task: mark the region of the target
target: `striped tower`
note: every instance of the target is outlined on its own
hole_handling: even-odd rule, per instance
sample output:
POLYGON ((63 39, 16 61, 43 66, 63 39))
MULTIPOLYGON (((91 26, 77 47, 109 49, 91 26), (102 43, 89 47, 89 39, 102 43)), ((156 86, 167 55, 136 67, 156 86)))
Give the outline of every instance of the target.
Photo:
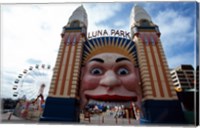
POLYGON ((160 39, 160 33, 157 25, 152 22, 151 18, 146 11, 142 8, 137 5, 133 7, 131 14, 131 28, 132 40, 136 43, 138 59, 140 72, 141 83, 143 96, 142 103, 143 118, 141 119, 141 123, 181 123, 184 121, 182 112, 181 107, 178 101, 176 93, 174 89, 169 70, 165 55, 162 46, 160 39))
POLYGON ((61 34, 62 39, 61 41, 59 50, 55 66, 50 88, 49 95, 46 101, 45 108, 43 115, 40 120, 41 121, 56 121, 75 122, 79 121, 79 80, 82 56, 84 42, 86 41, 87 23, 88 25, 87 19, 87 15, 85 10, 82 5, 81 7, 80 5, 73 13, 71 17, 70 17, 67 25, 63 27, 63 31, 61 34))

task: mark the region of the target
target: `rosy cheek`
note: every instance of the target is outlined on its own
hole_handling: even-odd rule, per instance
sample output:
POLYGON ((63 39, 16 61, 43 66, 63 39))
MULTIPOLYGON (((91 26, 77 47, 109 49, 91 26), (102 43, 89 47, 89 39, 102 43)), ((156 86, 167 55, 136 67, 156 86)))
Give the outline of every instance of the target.
POLYGON ((84 91, 85 90, 91 90, 96 88, 99 84, 99 82, 101 78, 97 76, 93 76, 89 74, 87 76, 86 74, 82 80, 81 85, 84 91))
POLYGON ((131 75, 130 73, 130 75, 122 77, 120 77, 121 80, 124 87, 128 89, 129 91, 133 91, 137 90, 138 86, 138 80, 135 75, 131 75))

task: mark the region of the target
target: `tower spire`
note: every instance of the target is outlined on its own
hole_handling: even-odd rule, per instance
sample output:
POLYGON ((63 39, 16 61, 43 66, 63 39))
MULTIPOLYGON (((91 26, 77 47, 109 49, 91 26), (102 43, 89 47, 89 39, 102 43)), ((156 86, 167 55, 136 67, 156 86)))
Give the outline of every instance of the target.
POLYGON ((139 5, 135 4, 132 9, 131 11, 131 15, 130 18, 131 22, 130 23, 131 27, 138 25, 140 24, 138 23, 142 20, 146 20, 150 22, 152 22, 150 15, 141 7, 139 5))
POLYGON ((79 21, 80 23, 80 27, 84 27, 82 26, 87 27, 88 26, 88 22, 87 15, 86 11, 83 5, 81 4, 82 5, 78 7, 72 14, 69 19, 68 24, 69 25, 75 21, 79 21))

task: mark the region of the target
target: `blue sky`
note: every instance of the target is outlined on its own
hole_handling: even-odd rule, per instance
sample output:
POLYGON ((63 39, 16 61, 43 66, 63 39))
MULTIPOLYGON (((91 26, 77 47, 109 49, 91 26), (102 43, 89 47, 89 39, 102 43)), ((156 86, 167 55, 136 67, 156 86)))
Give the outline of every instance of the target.
MULTIPOLYGON (((72 13, 81 3, 67 3, 63 4, 2 4, 1 7, 1 85, 2 97, 12 97, 12 83, 20 72, 31 65, 40 64, 49 64, 54 66, 61 39, 60 35, 63 26, 67 24, 68 20, 72 13)), ((123 3, 83 3, 84 6, 88 15, 88 32, 105 29, 109 30, 112 29, 119 29, 127 31, 130 31, 130 15, 132 7, 137 4, 143 7, 149 14, 153 22, 159 26, 161 34, 161 39, 165 54, 170 68, 174 68, 182 64, 192 64, 194 67, 195 55, 195 36, 196 15, 195 17, 196 9, 196 2, 129 2, 123 3)))

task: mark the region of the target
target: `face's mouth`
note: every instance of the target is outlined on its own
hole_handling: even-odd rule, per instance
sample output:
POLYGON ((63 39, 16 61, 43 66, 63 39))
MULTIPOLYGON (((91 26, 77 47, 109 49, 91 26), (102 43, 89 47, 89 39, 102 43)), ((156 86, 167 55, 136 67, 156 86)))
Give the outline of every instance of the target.
POLYGON ((110 95, 107 94, 103 95, 86 95, 87 101, 88 101, 87 105, 91 105, 104 106, 114 107, 118 106, 117 107, 121 106, 125 107, 130 108, 130 107, 132 103, 132 102, 136 102, 137 100, 137 96, 126 96, 114 95, 110 95))
POLYGON ((137 101, 137 96, 126 96, 114 95, 110 95, 107 94, 103 95, 92 95, 94 96, 90 95, 86 95, 86 98, 89 99, 93 99, 99 101, 137 101))

